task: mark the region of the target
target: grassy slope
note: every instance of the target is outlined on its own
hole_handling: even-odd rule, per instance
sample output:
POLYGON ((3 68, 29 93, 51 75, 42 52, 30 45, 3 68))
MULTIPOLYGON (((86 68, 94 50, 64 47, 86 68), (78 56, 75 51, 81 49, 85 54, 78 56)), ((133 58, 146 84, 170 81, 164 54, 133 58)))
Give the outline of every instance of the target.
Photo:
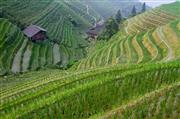
MULTIPOLYGON (((92 21, 91 20, 89 16, 85 14, 84 7, 84 5, 79 3, 77 4, 81 7, 78 10, 72 7, 75 7, 75 5, 68 6, 68 4, 73 4, 71 3, 67 3, 63 1, 49 1, 51 0, 43 1, 38 1, 34 0, 30 1, 25 1, 21 0, 15 2, 10 0, 10 1, 6 0, 8 1, 0 1, 1 5, 0 6, 4 12, 4 14, 8 14, 9 15, 4 17, 11 19, 9 20, 12 22, 17 23, 17 21, 21 23, 21 24, 25 24, 28 25, 32 23, 40 26, 46 29, 47 29, 47 33, 49 37, 48 41, 44 43, 47 45, 45 46, 44 47, 53 45, 50 42, 52 41, 59 44, 60 51, 60 55, 63 54, 61 58, 62 66, 66 67, 68 64, 78 60, 84 57, 84 51, 85 53, 84 47, 88 46, 87 45, 87 42, 83 40, 82 36, 84 31, 83 30, 89 26, 90 26, 92 21), (71 18, 78 23, 78 27, 76 27, 72 24, 70 20, 71 18), (67 57, 69 58, 63 58, 63 56, 67 57)), ((29 69, 31 70, 35 70, 40 68, 47 64, 42 65, 39 61, 38 57, 41 57, 41 53, 39 56, 37 54, 35 59, 33 59, 33 53, 32 51, 32 56, 30 61, 32 64, 30 63, 29 69)), ((36 48, 36 46, 41 48, 40 44, 32 44, 35 48, 33 48, 34 52, 39 52, 38 48, 36 48)), ((12 56, 10 60, 14 60, 12 56)), ((5 41, 5 38, 1 40, 5 41)), ((48 50, 49 54, 52 54, 48 50)), ((6 33, 6 30, 2 27, 5 31, 6 33)), ((47 65, 49 66, 51 63, 47 65)), ((8 68, 8 72, 10 71, 8 68)), ((4 69, 1 70, 5 70, 5 67, 4 69)), ((22 56, 23 58, 23 53, 22 56)))
POLYGON ((147 93, 150 93, 157 90, 161 87, 166 87, 169 85, 179 82, 179 77, 178 73, 180 68, 178 62, 171 62, 173 63, 159 64, 133 65, 129 66, 123 66, 107 67, 81 72, 67 72, 62 73, 58 71, 51 72, 51 74, 46 74, 46 71, 42 72, 36 72, 28 74, 24 74, 23 76, 18 76, 14 79, 18 82, 8 84, 10 80, 14 80, 13 77, 2 80, 6 87, 1 90, 1 96, 2 104, 0 107, 0 113, 3 118, 13 118, 17 117, 22 118, 54 118, 58 117, 71 119, 72 118, 87 118, 92 116, 96 114, 102 113, 110 110, 116 107, 127 103, 131 100, 135 100, 141 97, 147 93), (23 78, 28 77, 34 75, 34 79, 28 80, 29 79, 23 80, 23 78))
POLYGON ((139 33, 137 32, 147 31, 151 29, 156 28, 156 27, 164 25, 172 21, 173 20, 180 19, 179 13, 180 14, 179 6, 180 2, 175 2, 175 3, 164 5, 163 5, 160 7, 156 8, 152 10, 150 10, 144 13, 142 13, 136 16, 129 19, 124 23, 126 27, 124 27, 124 32, 129 35, 139 33))
POLYGON ((77 69, 79 70, 82 69, 91 68, 97 66, 97 67, 107 65, 113 65, 119 63, 123 64, 136 63, 142 63, 153 62, 166 61, 169 59, 173 60, 178 59, 180 55, 179 53, 180 47, 180 43, 179 36, 177 35, 180 30, 178 27, 177 29, 177 27, 180 22, 179 20, 175 20, 175 21, 169 23, 169 24, 162 26, 162 34, 160 31, 159 27, 153 30, 151 30, 147 32, 137 34, 131 37, 122 38, 118 38, 119 33, 113 37, 109 42, 107 42, 105 46, 100 46, 103 48, 95 48, 97 49, 93 51, 93 53, 90 52, 87 58, 84 59, 79 65, 77 69), (117 48, 121 49, 121 52, 117 52, 117 48), (116 46, 114 46, 116 49, 113 49, 113 43, 116 46), (85 64, 85 62, 89 62, 89 65, 85 64), (95 62, 96 65, 95 65, 91 62, 95 62), (94 58, 96 54, 98 57, 94 58), (156 36, 154 35, 152 34, 156 34, 156 36), (124 41, 122 42, 119 41, 124 41), (97 54, 102 54, 100 55, 97 54), (100 63, 97 62, 102 62, 100 63))
POLYGON ((168 55, 170 59, 179 59, 179 48, 177 47, 179 44, 179 37, 178 33, 180 29, 178 27, 179 18, 180 18, 178 15, 180 14, 177 8, 179 2, 175 2, 175 3, 164 5, 158 8, 153 9, 129 19, 120 27, 124 27, 107 42, 98 42, 97 45, 96 45, 89 49, 88 58, 83 59, 78 65, 78 69, 89 68, 95 67, 94 66, 91 62, 100 62, 102 63, 97 63, 96 67, 97 66, 109 65, 119 63, 141 63, 146 62, 163 61, 168 60, 167 54, 168 55), (120 46, 117 47, 125 47, 125 49, 120 51, 122 52, 118 54, 113 51, 111 44, 112 44, 118 41, 122 40, 123 39, 127 39, 125 43, 115 44, 120 46), (115 54, 117 54, 114 59, 116 60, 111 61, 112 57, 108 55, 107 50, 108 48, 111 53, 110 54, 110 55, 115 54), (130 36, 133 35, 132 45, 131 47, 131 43, 127 43, 128 41, 128 36, 130 36), (163 32, 159 34, 159 30, 154 30, 159 27, 163 26, 163 32), (168 52, 168 51, 173 49, 175 54, 175 58, 170 58, 171 57, 173 57, 172 53, 168 52), (93 58, 97 53, 101 53, 98 58, 93 58), (144 36, 139 38, 140 35, 136 35, 141 33, 142 32, 147 32, 141 35, 143 35, 144 36), (133 46, 136 49, 128 49, 133 46), (177 11, 170 13, 169 11, 171 8, 171 11, 177 11), (173 36, 173 41, 169 39, 173 36), (104 60, 108 60, 108 63, 104 62, 104 60), (87 66, 85 62, 90 62, 87 66), (137 60, 137 56, 135 55, 138 55, 138 61, 137 60), (134 62, 135 59, 137 62, 134 62), (104 65, 99 65, 99 64, 103 64, 104 65))
POLYGON ((100 116, 98 117, 97 115, 91 118, 97 118, 102 119, 106 118, 107 119, 120 119, 118 118, 128 119, 129 117, 137 119, 140 118, 178 118, 179 116, 179 109, 180 111, 179 104, 180 106, 179 99, 179 95, 180 91, 179 89, 180 83, 175 83, 175 84, 167 86, 166 86, 155 91, 147 94, 135 100, 129 101, 128 103, 121 106, 115 109, 108 112, 102 116, 100 116))
POLYGON ((20 29, 16 26, 10 23, 8 20, 4 19, 0 19, 1 30, 0 34, 1 34, 0 44, 1 48, 0 46, 1 53, 0 57, 1 67, 0 66, 1 70, 1 73, 6 72, 7 72, 11 71, 11 67, 13 62, 13 58, 14 58, 17 52, 20 48, 25 38, 23 34, 20 29))
POLYGON ((163 5, 160 7, 159 8, 165 11, 169 11, 168 12, 173 14, 176 15, 180 16, 180 12, 179 14, 180 10, 180 6, 179 8, 180 4, 180 0, 178 3, 178 1, 170 4, 163 5))
MULTIPOLYGON (((114 114, 120 115, 123 111, 124 117, 131 114, 133 118, 140 118, 154 116, 155 118, 168 117, 170 118, 179 117, 179 108, 168 102, 173 102, 177 105, 179 94, 179 83, 180 79, 179 75, 180 71, 180 66, 179 61, 166 63, 156 63, 152 60, 150 63, 144 64, 128 65, 130 64, 96 68, 91 69, 93 70, 71 71, 67 71, 51 70, 27 73, 22 75, 0 78, 1 84, 3 87, 0 92, 1 96, 0 114, 2 118, 20 118, 24 119, 31 118, 65 118, 72 119, 76 118, 81 119, 88 118, 92 116, 95 117, 104 115, 110 118, 114 118, 114 114), (156 109, 154 113, 151 108, 148 108, 147 103, 151 104, 153 109, 156 109), (133 110, 137 110, 134 113, 133 110)), ((115 35, 112 40, 107 43, 101 44, 94 49, 100 48, 105 44, 107 46, 96 52, 104 52, 104 55, 94 52, 92 57, 89 56, 87 61, 83 60, 88 66, 98 64, 102 64, 101 61, 105 61, 105 64, 111 61, 114 62, 114 57, 118 55, 118 61, 122 57, 133 58, 142 55, 142 59, 147 59, 147 57, 156 55, 150 50, 153 46, 154 51, 158 51, 156 53, 161 53, 159 57, 157 54, 157 60, 169 59, 167 57, 163 58, 168 53, 168 48, 172 47, 175 53, 179 58, 179 46, 176 45, 179 39, 178 35, 180 31, 179 26, 179 20, 176 20, 162 27, 163 29, 163 35, 168 39, 163 39, 165 43, 162 43, 158 28, 144 33, 134 35, 134 37, 129 37, 122 39, 119 35, 115 35), (139 51, 137 47, 129 48, 134 44, 134 40, 136 45, 140 47, 146 46, 146 50, 139 51), (168 32, 175 34, 172 41, 169 40, 170 34, 166 34, 168 32), (101 60, 96 63, 93 59, 98 59, 99 55, 101 60), (120 48, 115 45, 119 43, 120 48), (103 58, 107 56, 107 59, 103 58), (116 52, 120 50, 120 52, 116 52)), ((133 59, 128 59, 128 63, 135 60, 133 59)), ((85 65, 81 66, 86 69, 85 65)))
POLYGON ((82 2, 87 5, 89 5, 89 8, 95 11, 99 14, 100 14, 101 18, 107 19, 108 18, 111 16, 112 16, 117 13, 118 10, 121 9, 122 15, 126 17, 130 15, 131 11, 133 5, 135 5, 137 9, 137 11, 140 11, 142 4, 137 0, 126 0, 126 2, 125 2, 122 0, 113 0, 115 1, 107 0, 96 1, 90 0, 89 1, 83 0, 79 0, 82 2))

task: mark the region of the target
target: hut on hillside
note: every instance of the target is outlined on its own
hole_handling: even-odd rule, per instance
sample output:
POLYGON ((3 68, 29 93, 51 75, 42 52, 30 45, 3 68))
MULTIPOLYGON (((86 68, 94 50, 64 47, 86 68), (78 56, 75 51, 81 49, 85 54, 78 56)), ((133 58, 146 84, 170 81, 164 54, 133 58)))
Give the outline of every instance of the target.
POLYGON ((90 38, 95 39, 97 36, 98 35, 96 31, 94 30, 90 30, 86 32, 88 36, 88 38, 90 38))
POLYGON ((33 41, 38 41, 45 40, 47 37, 46 32, 48 31, 38 26, 34 25, 31 25, 29 26, 23 30, 23 33, 29 38, 33 41))
POLYGON ((86 33, 88 36, 88 38, 96 39, 98 35, 104 28, 104 24, 95 24, 97 25, 93 27, 86 31, 86 33))

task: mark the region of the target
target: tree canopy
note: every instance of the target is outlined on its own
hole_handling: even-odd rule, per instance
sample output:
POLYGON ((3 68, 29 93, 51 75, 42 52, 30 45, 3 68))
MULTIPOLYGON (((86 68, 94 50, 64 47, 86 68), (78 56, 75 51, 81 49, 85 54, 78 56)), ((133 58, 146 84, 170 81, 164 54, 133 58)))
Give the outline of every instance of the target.
POLYGON ((144 1, 141 12, 145 12, 146 10, 146 3, 144 1))
POLYGON ((135 5, 134 4, 131 14, 132 12, 132 16, 135 16, 137 14, 135 5))
POLYGON ((111 38, 116 32, 117 34, 117 32, 119 29, 119 24, 117 24, 115 19, 112 17, 108 19, 105 23, 105 28, 101 35, 98 37, 98 40, 107 40, 111 38))
POLYGON ((115 19, 117 23, 120 23, 122 19, 121 10, 118 10, 117 15, 116 13, 115 19))

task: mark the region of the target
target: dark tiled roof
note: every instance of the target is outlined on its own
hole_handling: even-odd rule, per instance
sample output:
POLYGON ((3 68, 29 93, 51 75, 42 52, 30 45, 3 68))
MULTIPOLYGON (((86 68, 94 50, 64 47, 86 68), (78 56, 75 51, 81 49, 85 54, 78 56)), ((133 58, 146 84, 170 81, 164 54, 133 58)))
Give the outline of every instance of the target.
POLYGON ((97 32, 94 30, 89 31, 85 32, 89 35, 97 35, 97 32))
POLYGON ((86 33, 91 35, 94 34, 92 35, 97 35, 104 27, 104 25, 97 25, 96 27, 90 28, 90 29, 86 31, 86 33))
POLYGON ((45 32, 46 30, 38 26, 35 25, 31 25, 29 26, 25 29, 23 30, 25 31, 23 31, 26 36, 31 38, 32 37, 38 33, 38 32, 43 31, 45 32))

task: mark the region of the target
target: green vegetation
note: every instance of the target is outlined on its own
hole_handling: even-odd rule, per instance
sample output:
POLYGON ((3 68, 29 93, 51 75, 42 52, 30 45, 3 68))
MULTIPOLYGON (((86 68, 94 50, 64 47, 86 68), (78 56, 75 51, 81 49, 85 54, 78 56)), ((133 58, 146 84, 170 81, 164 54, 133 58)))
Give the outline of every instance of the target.
POLYGON ((142 32, 138 34, 124 38, 118 38, 119 34, 119 33, 112 37, 106 45, 107 46, 105 46, 99 49, 98 47, 92 54, 90 53, 88 57, 83 60, 77 67, 78 70, 83 69, 88 69, 97 66, 97 67, 107 65, 113 65, 119 63, 123 64, 126 63, 144 63, 151 62, 168 61, 169 59, 173 60, 178 59, 179 56, 178 51, 179 53, 180 42, 179 37, 177 32, 179 32, 180 30, 177 26, 180 22, 179 20, 176 20, 162 27, 163 31, 163 34, 159 33, 160 30, 159 27, 156 29, 150 30, 147 32, 142 32), (173 53, 171 53, 171 48, 173 48, 173 53), (169 34, 173 34, 174 36, 173 37, 169 34), (95 58, 94 57, 95 55, 99 56, 95 58), (113 48, 115 48, 118 50, 113 50, 113 48), (92 65, 94 64, 91 62, 93 62, 97 65, 92 65), (112 61, 112 59, 114 55, 114 59, 112 61), (85 63, 89 61, 89 64, 85 63), (164 37, 161 36, 163 35, 164 37), (120 52, 118 53, 115 52, 120 52))
POLYGON ((64 77, 60 74, 56 74, 56 77, 48 77, 43 79, 43 77, 39 80, 24 81, 15 87, 13 86, 9 86, 1 90, 1 98, 2 102, 1 109, 1 114, 3 118, 16 118, 14 117, 23 118, 53 118, 57 117, 66 118, 87 118, 95 114, 101 113, 105 111, 110 110, 114 107, 126 103, 130 100, 135 99, 149 92, 156 90, 160 87, 169 85, 179 81, 179 77, 178 73, 180 70, 180 66, 178 62, 171 62, 173 63, 159 64, 133 65, 126 67, 121 66, 102 68, 90 71, 69 74, 64 76, 64 77), (57 76, 61 75, 61 77, 57 76), (76 78, 73 77, 76 76, 76 78))
POLYGON ((146 3, 143 3, 142 10, 141 11, 142 13, 146 11, 146 3))
POLYGON ((179 95, 180 91, 179 88, 180 84, 179 83, 175 83, 175 84, 167 86, 153 92, 147 94, 143 97, 138 98, 140 99, 130 101, 126 106, 126 104, 121 106, 118 108, 109 112, 102 117, 98 117, 100 118, 113 119, 120 119, 118 118, 128 119, 129 117, 134 118, 174 118, 178 118, 179 116, 179 109, 180 111, 179 105, 180 107, 179 99, 179 95))
POLYGON ((180 10, 179 5, 180 7, 180 1, 177 0, 176 2, 170 4, 166 4, 159 7, 161 9, 165 11, 175 15, 180 16, 179 14, 180 10))
MULTIPOLYGON (((48 0, 46 2, 33 0, 31 1, 22 1, 24 0, 14 1, 9 0, 5 1, 0 1, 0 8, 2 11, 1 17, 5 18, 7 19, 1 19, 0 25, 0 29, 3 30, 1 40, 2 40, 1 45, 1 53, 2 57, 6 57, 6 55, 11 55, 7 61, 8 63, 1 64, 1 74, 11 73, 11 68, 13 64, 15 70, 16 69, 12 62, 17 62, 14 57, 18 52, 22 52, 20 49, 24 40, 27 39, 23 35, 20 30, 17 26, 18 26, 22 29, 31 24, 39 25, 47 30, 48 39, 41 46, 41 43, 35 44, 37 43, 32 43, 28 42, 26 47, 21 55, 21 58, 15 58, 21 60, 21 63, 16 65, 22 65, 23 63, 24 54, 28 55, 29 59, 25 64, 27 65, 25 69, 21 67, 21 70, 15 71, 16 73, 25 71, 30 70, 37 70, 43 67, 46 67, 46 59, 48 63, 49 61, 48 66, 52 66, 54 65, 52 61, 55 53, 63 54, 64 57, 69 56, 68 60, 65 58, 61 57, 62 62, 61 66, 66 67, 69 63, 74 62, 84 57, 85 48, 89 44, 82 38, 84 29, 91 25, 92 22, 94 22, 91 17, 84 13, 84 5, 77 1, 76 4, 82 8, 73 7, 73 1, 68 3, 64 1, 55 2, 48 0), (59 49, 58 52, 54 52, 51 49, 53 47, 52 44, 58 45, 59 49), (14 37, 18 37, 17 38, 16 42, 10 42, 13 41, 14 37), (49 51, 44 49, 48 47, 51 47, 49 51), (12 21, 15 24, 9 27, 12 21), (10 48, 9 44, 12 44, 12 47, 10 48), (46 57, 45 58, 45 54, 50 56, 46 57), (7 30, 11 30, 10 34, 7 30), (41 58, 44 63, 41 63, 41 58), (16 47, 14 43, 18 44, 16 47), (31 51, 26 50, 27 48, 31 51), (8 36, 8 39, 5 37, 8 36), (8 19, 9 21, 5 20, 8 19), (8 50, 4 49, 7 48, 8 50), (19 34, 19 36, 16 35, 19 34), (44 50, 46 51, 40 51, 44 50)), ((97 19, 100 16, 96 15, 97 19)), ((3 63, 3 58, 1 58, 1 59, 3 63)))
POLYGON ((178 5, 180 2, 179 2, 168 5, 164 5, 159 8, 158 8, 151 10, 145 12, 129 19, 125 22, 126 26, 124 29, 125 33, 131 35, 131 34, 135 34, 141 32, 148 31, 149 29, 153 29, 160 26, 165 25, 170 22, 172 21, 180 18, 179 13, 180 15, 180 10, 178 10, 179 5, 178 5), (172 13, 169 12, 170 10, 175 11, 177 11, 172 13))
POLYGON ((134 5, 131 13, 132 16, 136 16, 137 12, 136 11, 136 7, 134 5))
POLYGON ((119 25, 116 20, 112 17, 108 19, 105 24, 105 28, 103 32, 98 36, 98 40, 106 40, 110 39, 113 35, 117 33, 119 29, 119 25))
POLYGON ((59 1, 47 0, 46 2, 42 1, 28 1, 20 0, 16 2, 8 0, 6 1, 0 1, 0 7, 5 13, 0 13, 0 30, 0 76, 0 109, 0 118, 5 119, 88 119, 86 118, 95 119, 99 118, 106 119, 126 119, 130 118, 137 119, 155 118, 160 119, 178 119, 180 116, 180 39, 180 21, 177 10, 177 6, 178 2, 153 9, 130 18, 124 21, 121 18, 120 10, 115 18, 110 18, 106 23, 106 28, 104 34, 100 40, 94 41, 88 44, 83 38, 85 29, 93 23, 94 19, 90 14, 94 14, 95 18, 100 19, 104 14, 102 16, 97 12, 100 8, 93 3, 79 0, 59 1), (48 38, 44 41, 34 43, 27 39, 22 32, 19 25, 27 25, 31 23, 41 26, 47 30, 48 38), (12 72, 17 74, 7 75, 12 72), (89 6, 89 13, 87 9, 89 6))
POLYGON ((122 17, 121 11, 119 9, 115 17, 116 22, 119 24, 123 18, 122 17))
POLYGON ((11 66, 13 62, 13 57, 14 59, 15 55, 22 44, 24 39, 24 37, 20 30, 21 29, 19 29, 15 26, 14 26, 6 20, 2 19, 0 19, 1 32, 1 36, 0 40, 1 44, 0 48, 1 56, 0 54, 1 65, 0 70, 1 68, 1 73, 6 73, 11 70, 11 66))

